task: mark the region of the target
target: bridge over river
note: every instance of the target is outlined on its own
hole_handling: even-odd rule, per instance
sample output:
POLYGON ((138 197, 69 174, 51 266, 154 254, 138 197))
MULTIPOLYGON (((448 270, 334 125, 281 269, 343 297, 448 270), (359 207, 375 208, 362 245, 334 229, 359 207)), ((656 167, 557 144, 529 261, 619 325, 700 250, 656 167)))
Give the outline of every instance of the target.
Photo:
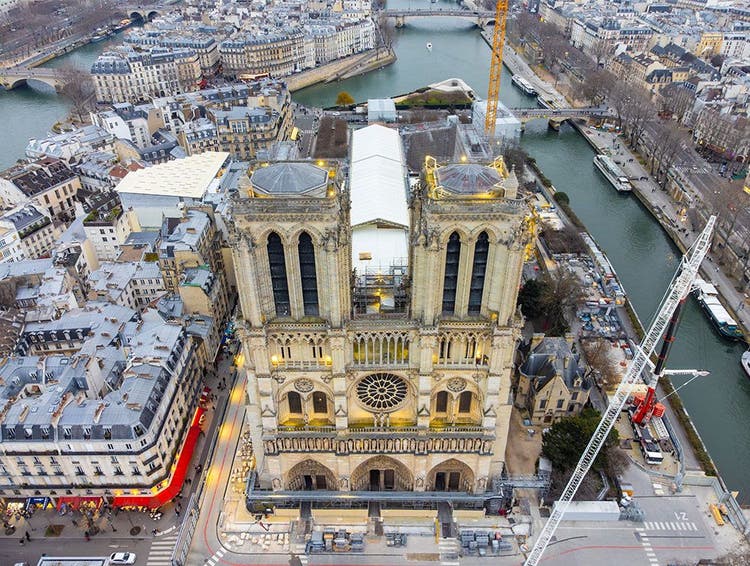
POLYGON ((436 17, 446 17, 470 19, 475 22, 477 26, 483 28, 495 22, 495 11, 462 9, 460 8, 448 8, 444 9, 436 8, 434 9, 416 9, 400 10, 402 9, 383 10, 378 13, 390 18, 395 18, 396 22, 396 27, 402 27, 406 24, 406 19, 436 17))

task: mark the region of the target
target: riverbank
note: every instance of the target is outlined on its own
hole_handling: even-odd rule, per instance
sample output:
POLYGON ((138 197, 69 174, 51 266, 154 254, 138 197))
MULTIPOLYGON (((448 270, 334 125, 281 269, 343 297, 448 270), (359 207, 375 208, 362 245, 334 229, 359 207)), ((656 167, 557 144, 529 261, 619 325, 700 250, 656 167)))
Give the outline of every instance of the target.
POLYGON ((370 71, 379 69, 396 61, 396 56, 392 49, 374 49, 367 52, 349 56, 315 68, 288 76, 284 78, 290 91, 293 92, 316 84, 337 81, 364 74, 370 71))
MULTIPOLYGON (((571 123, 598 153, 609 153, 622 163, 622 167, 629 178, 635 179, 633 193, 659 223, 682 253, 690 247, 700 231, 688 226, 684 216, 679 213, 685 206, 676 202, 652 180, 650 175, 638 160, 638 155, 627 148, 615 133, 599 131, 571 120, 571 123)), ((709 253, 701 268, 702 277, 715 285, 719 291, 723 304, 741 326, 746 337, 750 335, 750 309, 744 308, 750 304, 750 300, 745 294, 737 290, 709 253)), ((504 63, 512 73, 522 75, 534 85, 544 100, 553 99, 555 108, 572 108, 571 103, 553 87, 536 74, 533 70, 516 52, 511 45, 506 44, 504 54, 504 63)), ((490 41, 483 32, 484 41, 490 41)))

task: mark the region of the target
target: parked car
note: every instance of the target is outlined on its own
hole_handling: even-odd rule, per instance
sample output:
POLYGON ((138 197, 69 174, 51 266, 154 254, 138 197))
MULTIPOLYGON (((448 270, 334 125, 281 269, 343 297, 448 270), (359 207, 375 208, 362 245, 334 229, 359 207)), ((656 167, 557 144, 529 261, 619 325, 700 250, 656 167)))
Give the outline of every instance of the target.
POLYGON ((125 565, 131 565, 135 563, 136 559, 136 555, 131 552, 119 552, 111 554, 109 560, 110 564, 125 565))

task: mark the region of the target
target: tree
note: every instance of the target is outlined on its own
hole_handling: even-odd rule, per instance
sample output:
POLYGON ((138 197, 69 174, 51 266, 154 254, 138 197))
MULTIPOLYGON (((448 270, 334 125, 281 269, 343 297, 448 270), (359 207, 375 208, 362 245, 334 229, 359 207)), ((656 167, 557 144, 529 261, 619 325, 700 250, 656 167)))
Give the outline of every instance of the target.
POLYGON ((602 338, 582 340, 581 344, 588 367, 587 377, 594 374, 598 374, 602 383, 606 388, 610 388, 618 384, 621 378, 611 360, 608 354, 612 348, 610 342, 602 338))
POLYGON ((524 316, 530 319, 534 319, 540 317, 543 313, 543 306, 541 302, 541 298, 543 291, 544 284, 537 279, 529 279, 523 286, 519 292, 517 300, 517 304, 519 305, 524 316))
POLYGON ((581 93, 585 99, 589 100, 592 105, 599 105, 606 99, 613 85, 617 83, 616 79, 611 72, 601 69, 591 69, 585 76, 581 86, 581 93))
POLYGON ((83 122, 88 112, 92 107, 94 98, 95 88, 90 74, 84 70, 71 66, 60 67, 60 85, 58 89, 61 95, 69 101, 71 105, 71 111, 77 118, 79 122, 83 122))
POLYGON ((711 65, 717 68, 721 68, 726 59, 725 55, 719 54, 714 54, 710 59, 710 61, 711 65))
POLYGON ((563 336, 570 328, 567 316, 572 307, 576 305, 582 296, 581 282, 574 273, 564 268, 560 267, 551 273, 546 273, 542 276, 543 290, 541 296, 541 301, 544 311, 546 322, 546 333, 551 336, 563 336))
POLYGON ((504 161, 509 169, 514 168, 516 174, 519 178, 522 177, 525 170, 525 164, 529 154, 517 144, 513 144, 505 147, 503 154, 504 161))
POLYGON ((349 106, 355 103, 354 99, 348 92, 342 91, 337 95, 336 102, 336 106, 349 106))
MULTIPOLYGON (((586 408, 578 415, 563 418, 551 426, 549 431, 544 434, 542 444, 542 454, 551 461, 553 467, 566 471, 572 470, 577 464, 588 443, 601 419, 600 413, 594 409, 586 408)), ((609 434, 592 467, 594 470, 601 469, 607 466, 607 447, 616 446, 619 438, 617 430, 613 429, 609 434)))
POLYGON ((688 111, 693 108, 695 101, 695 92, 680 84, 670 83, 660 90, 659 97, 659 105, 661 111, 675 116, 678 122, 682 123, 688 111))
POLYGON ((666 186, 670 169, 676 164, 677 160, 689 143, 687 136, 673 121, 660 122, 655 124, 651 131, 651 142, 650 171, 662 188, 666 186))
POLYGON ((612 52, 612 45, 608 43, 603 40, 599 39, 594 42, 591 47, 590 52, 591 57, 593 58, 595 62, 597 67, 601 66, 602 64, 606 62, 612 52))

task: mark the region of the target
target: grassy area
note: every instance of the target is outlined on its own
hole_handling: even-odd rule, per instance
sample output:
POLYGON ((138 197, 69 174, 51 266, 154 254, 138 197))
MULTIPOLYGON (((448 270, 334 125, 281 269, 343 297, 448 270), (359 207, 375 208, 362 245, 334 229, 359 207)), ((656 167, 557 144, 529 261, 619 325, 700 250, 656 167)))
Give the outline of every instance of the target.
POLYGON ((463 92, 446 92, 429 89, 420 89, 405 97, 397 102, 397 108, 402 109, 406 109, 415 107, 438 108, 444 108, 448 107, 455 108, 469 108, 473 101, 463 92))

